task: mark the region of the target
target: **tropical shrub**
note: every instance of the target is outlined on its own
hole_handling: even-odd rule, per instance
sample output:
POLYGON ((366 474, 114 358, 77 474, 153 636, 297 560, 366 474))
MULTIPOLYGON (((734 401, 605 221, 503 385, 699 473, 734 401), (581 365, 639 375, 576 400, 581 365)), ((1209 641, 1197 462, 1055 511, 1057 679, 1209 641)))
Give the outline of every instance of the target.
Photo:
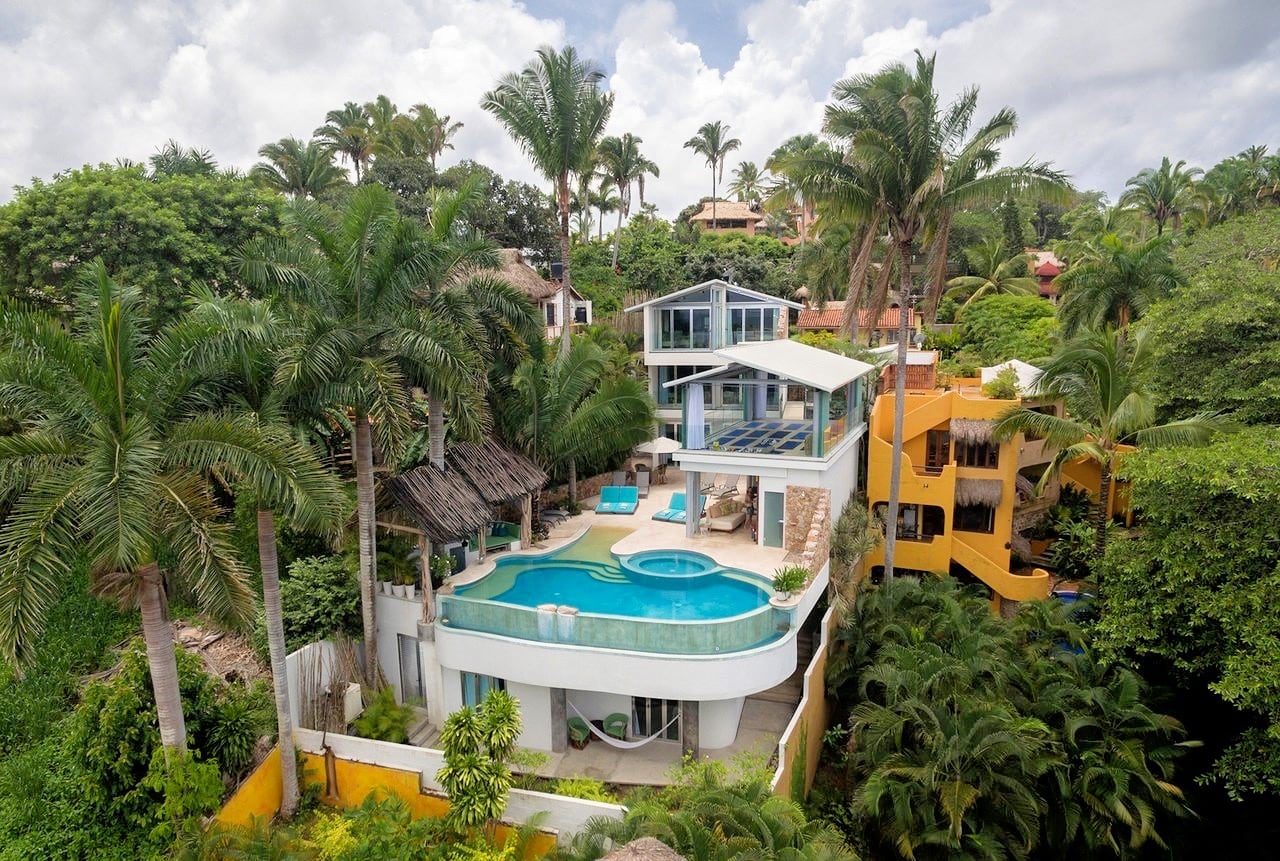
POLYGON ((322 556, 300 559, 291 564, 281 579, 281 595, 284 626, 289 650, 293 651, 311 642, 327 639, 337 632, 359 637, 362 630, 358 577, 352 560, 341 556, 322 556))
POLYGON ((989 398, 999 400, 1018 400, 1020 395, 1017 372, 1011 367, 1005 367, 989 382, 982 386, 982 393, 989 398))
POLYGON ((449 715, 441 731, 440 742, 444 751, 445 764, 435 776, 449 795, 450 807, 447 819, 452 826, 463 832, 472 832, 482 826, 489 826, 501 816, 512 782, 508 761, 516 749, 515 745, 522 729, 518 702, 503 690, 490 690, 476 710, 466 707, 449 715))
POLYGON ((361 737, 403 744, 408 742, 408 727, 414 713, 409 706, 396 704, 394 689, 388 686, 383 688, 352 724, 355 734, 361 737))
POLYGON ((1037 296, 995 295, 976 300, 963 314, 958 329, 963 345, 961 350, 972 350, 979 355, 983 364, 992 365, 1014 358, 1029 361, 1051 354, 1056 332, 1053 305, 1037 296))
POLYGON ((827 675, 846 712, 850 739, 818 794, 823 810, 875 856, 932 859, 964 857, 1067 858, 1121 854, 1146 845, 1160 846, 1170 818, 1186 813, 1180 789, 1171 782, 1183 732, 1178 723, 1146 706, 1143 680, 1125 666, 1100 662, 1080 629, 1057 602, 1027 602, 1011 622, 992 616, 984 595, 960 587, 953 578, 902 579, 864 592, 839 630, 827 675))
POLYGON ((803 588, 809 577, 809 570, 796 564, 777 569, 773 578, 772 583, 774 590, 780 593, 789 593, 797 591, 803 588))
POLYGON ((551 791, 555 794, 592 801, 611 803, 617 803, 617 797, 608 790, 602 781, 584 777, 574 777, 557 779, 552 784, 551 791))

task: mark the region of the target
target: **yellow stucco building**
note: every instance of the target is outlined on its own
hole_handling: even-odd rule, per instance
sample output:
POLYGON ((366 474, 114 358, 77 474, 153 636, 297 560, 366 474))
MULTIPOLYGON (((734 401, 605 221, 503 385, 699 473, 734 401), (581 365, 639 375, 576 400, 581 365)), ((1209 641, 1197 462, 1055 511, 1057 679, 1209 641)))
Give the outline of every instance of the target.
MULTIPOLYGON (((895 569, 975 578, 991 589, 994 609, 1006 603, 1047 597, 1051 578, 1045 570, 1014 562, 1015 556, 1032 559, 1034 550, 1021 534, 1036 524, 1057 497, 1057 481, 1041 497, 1036 496, 1035 484, 1054 454, 1040 441, 1019 435, 1009 442, 995 443, 991 434, 997 417, 1021 401, 994 399, 983 395, 981 378, 955 379, 947 389, 935 387, 936 353, 912 350, 905 396, 904 437, 895 569)), ((873 407, 868 432, 867 498, 873 513, 883 516, 889 495, 895 397, 890 366, 873 407)), ((1075 462, 1063 469, 1062 479, 1096 495, 1100 475, 1095 463, 1075 462)), ((874 576, 883 570, 883 546, 866 556, 866 571, 874 576)), ((1061 414, 1060 404, 1025 397, 1022 402, 1034 409, 1061 414)), ((1112 493, 1112 512, 1122 510, 1126 496, 1122 485, 1112 493)), ((1035 368, 1014 362, 1021 378, 1034 377, 1035 368)), ((984 376, 992 377, 1000 368, 984 369, 984 376)))

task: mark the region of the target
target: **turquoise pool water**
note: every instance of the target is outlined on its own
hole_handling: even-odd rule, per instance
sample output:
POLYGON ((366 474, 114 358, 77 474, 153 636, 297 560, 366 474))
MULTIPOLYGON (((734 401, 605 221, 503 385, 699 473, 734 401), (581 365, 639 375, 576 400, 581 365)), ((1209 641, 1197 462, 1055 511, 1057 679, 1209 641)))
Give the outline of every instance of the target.
POLYGON ((535 608, 543 604, 570 605, 585 613, 680 621, 693 621, 732 618, 768 605, 770 593, 763 579, 746 572, 722 568, 706 555, 676 550, 649 551, 619 560, 608 549, 630 530, 594 526, 581 539, 566 547, 540 557, 515 557, 498 560, 495 570, 477 582, 457 589, 457 595, 535 608))

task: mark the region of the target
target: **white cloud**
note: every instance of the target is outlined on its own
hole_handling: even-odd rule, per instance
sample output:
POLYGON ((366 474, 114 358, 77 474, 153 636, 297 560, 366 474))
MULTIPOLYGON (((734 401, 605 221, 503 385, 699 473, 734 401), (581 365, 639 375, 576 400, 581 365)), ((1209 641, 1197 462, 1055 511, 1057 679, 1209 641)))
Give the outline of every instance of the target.
MULTIPOLYGON (((1009 159, 1049 158, 1084 186, 1116 192, 1128 176, 1166 154, 1205 166, 1252 143, 1280 144, 1280 6, 1269 0, 1232 3, 1091 0, 1055 5, 1013 0, 958 4, 951 0, 764 0, 742 7, 639 0, 621 6, 613 20, 579 15, 573 23, 592 27, 579 46, 606 63, 617 102, 610 133, 635 132, 663 172, 648 193, 668 216, 709 190, 708 170, 683 144, 704 121, 723 119, 744 145, 729 159, 762 162, 785 136, 815 130, 834 79, 937 50, 939 88, 948 95, 971 83, 981 84, 980 115, 1007 104, 1018 110, 1022 128, 1006 149, 1009 159), (726 39, 746 33, 742 44, 710 52, 733 63, 716 69, 687 32, 710 33, 705 16, 734 15, 739 26, 722 26, 726 39)), ((471 156, 508 176, 543 183, 478 100, 501 74, 522 67, 541 43, 564 44, 565 21, 536 14, 540 0, 453 0, 448 3, 372 0, 356 7, 333 0, 228 0, 121 3, 90 15, 80 3, 15 4, 0 14, 0 188, 87 162, 146 157, 168 138, 211 149, 223 164, 249 167, 260 145, 287 135, 307 136, 329 109, 384 92, 403 108, 422 100, 466 123, 448 160, 471 156)))

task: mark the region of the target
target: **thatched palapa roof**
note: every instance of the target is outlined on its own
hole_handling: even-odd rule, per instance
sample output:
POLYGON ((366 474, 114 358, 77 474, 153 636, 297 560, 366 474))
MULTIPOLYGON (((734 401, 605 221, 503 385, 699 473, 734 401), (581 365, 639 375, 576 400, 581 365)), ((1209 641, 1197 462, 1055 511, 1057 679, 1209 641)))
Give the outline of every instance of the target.
POLYGON ((956 504, 963 506, 974 505, 981 505, 994 508, 1000 504, 1002 498, 1003 482, 998 479, 957 478, 954 497, 956 504))
POLYGON ((645 837, 628 843, 604 856, 600 861, 685 861, 684 856, 680 855, 665 844, 655 838, 645 837))
POLYGON ((491 520, 489 506, 461 472, 443 471, 430 464, 426 464, 383 482, 383 486, 397 504, 408 513, 433 543, 442 543, 474 534, 491 520))
POLYGON ((547 481, 547 474, 529 459, 511 451, 492 439, 487 439, 480 443, 458 443, 451 445, 446 453, 446 463, 451 470, 462 473, 488 505, 495 505, 509 502, 541 488, 547 481))
POLYGON ((541 487, 546 480, 545 473, 526 458, 507 449, 491 438, 479 443, 458 443, 450 445, 446 452, 444 471, 428 463, 386 481, 382 485, 393 501, 408 513, 433 543, 442 543, 474 534, 493 519, 490 506, 512 501, 541 487))
POLYGON ((971 444, 988 442, 992 442, 995 421, 959 418, 950 420, 950 435, 953 442, 967 443, 971 444))
MULTIPOLYGON (((531 266, 525 261, 522 252, 517 249, 501 249, 502 265, 498 273, 507 282, 535 302, 556 296, 560 292, 561 284, 544 278, 531 266)), ((571 296, 582 298, 577 290, 571 287, 571 296)))

